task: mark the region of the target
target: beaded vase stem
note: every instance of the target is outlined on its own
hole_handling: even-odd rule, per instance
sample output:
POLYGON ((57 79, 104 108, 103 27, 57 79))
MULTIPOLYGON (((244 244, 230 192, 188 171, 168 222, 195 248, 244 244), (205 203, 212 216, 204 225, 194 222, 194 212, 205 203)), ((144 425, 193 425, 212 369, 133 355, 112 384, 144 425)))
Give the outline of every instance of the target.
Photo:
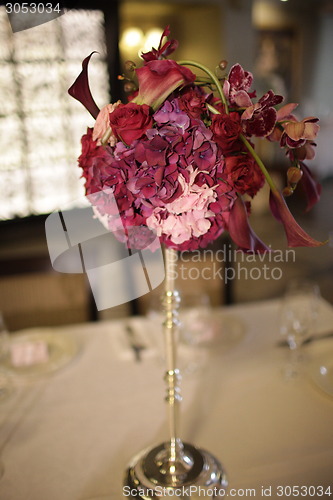
POLYGON ((146 449, 133 458, 126 471, 125 485, 131 489, 133 498, 141 498, 146 500, 171 495, 176 495, 180 498, 187 498, 196 499, 203 495, 205 489, 205 496, 212 498, 219 497, 218 492, 225 489, 227 485, 226 475, 219 461, 207 451, 183 442, 179 436, 179 409, 181 398, 179 383, 181 378, 177 363, 177 346, 178 310, 180 303, 180 297, 178 292, 175 288, 175 279, 177 267, 177 251, 167 248, 164 252, 165 268, 165 288, 162 300, 164 315, 163 329, 165 350, 166 366, 165 380, 167 387, 167 394, 166 398, 169 433, 169 440, 151 449, 146 449))

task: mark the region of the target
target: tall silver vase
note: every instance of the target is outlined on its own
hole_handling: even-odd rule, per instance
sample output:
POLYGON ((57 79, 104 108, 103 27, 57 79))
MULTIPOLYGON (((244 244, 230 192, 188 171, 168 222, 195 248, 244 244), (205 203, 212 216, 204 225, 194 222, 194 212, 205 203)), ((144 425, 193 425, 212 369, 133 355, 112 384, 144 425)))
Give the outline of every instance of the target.
POLYGON ((183 442, 179 436, 179 408, 181 397, 179 384, 180 380, 180 373, 177 367, 177 343, 176 334, 178 326, 178 311, 180 300, 179 294, 175 288, 175 281, 177 261, 177 252, 166 247, 164 254, 165 260, 165 288, 163 302, 165 316, 163 326, 164 331, 166 366, 165 381, 167 385, 167 401, 169 432, 169 439, 153 448, 144 450, 132 459, 127 469, 124 483, 133 498, 139 498, 147 500, 158 498, 170 497, 198 499, 204 497, 213 498, 224 496, 227 485, 226 475, 219 461, 207 451, 183 442))

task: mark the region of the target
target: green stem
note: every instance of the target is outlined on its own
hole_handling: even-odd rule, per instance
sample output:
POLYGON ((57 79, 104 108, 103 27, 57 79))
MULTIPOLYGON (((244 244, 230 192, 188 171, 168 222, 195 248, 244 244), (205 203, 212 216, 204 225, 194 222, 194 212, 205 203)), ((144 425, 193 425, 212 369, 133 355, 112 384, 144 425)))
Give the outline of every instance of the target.
POLYGON ((220 113, 216 108, 211 105, 207 103, 206 102, 206 106, 209 111, 214 114, 220 114, 220 113))
POLYGON ((275 192, 278 191, 271 177, 264 164, 254 149, 249 142, 242 133, 240 136, 240 138, 258 165, 266 179, 269 186, 270 186, 271 190, 275 192))
POLYGON ((195 83, 197 82, 209 84, 211 85, 212 83, 210 78, 202 76, 198 76, 197 74, 196 78, 195 83))
POLYGON ((192 61, 185 60, 183 61, 178 61, 179 66, 180 65, 184 65, 197 67, 207 74, 215 85, 218 92, 225 107, 225 110, 226 114, 229 114, 229 111, 227 102, 221 85, 219 80, 213 72, 203 65, 199 63, 192 61))

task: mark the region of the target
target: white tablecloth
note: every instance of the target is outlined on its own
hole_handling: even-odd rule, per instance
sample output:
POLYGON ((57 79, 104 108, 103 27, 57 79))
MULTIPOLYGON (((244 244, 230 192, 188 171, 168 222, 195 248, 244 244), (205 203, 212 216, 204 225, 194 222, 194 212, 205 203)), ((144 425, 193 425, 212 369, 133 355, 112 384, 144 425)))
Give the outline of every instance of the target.
MULTIPOLYGON (((163 365, 155 350, 147 350, 141 362, 135 362, 133 353, 127 348, 124 331, 124 321, 114 321, 55 328, 54 332, 69 333, 82 343, 81 352, 70 364, 51 375, 17 387, 15 395, 0 405, 0 444, 5 473, 0 482, 0 500, 84 500, 99 494, 111 499, 121 499, 124 472, 131 457, 144 448, 161 443, 167 439, 164 375, 163 365)), ((322 392, 305 374, 293 380, 286 380, 283 373, 288 353, 287 349, 277 347, 279 304, 277 300, 229 307, 222 310, 222 314, 239 322, 244 329, 244 335, 231 342, 205 350, 201 367, 182 377, 182 396, 181 437, 185 441, 209 450, 223 463, 233 492, 255 489, 255 497, 262 498, 262 488, 272 488, 272 498, 278 498, 277 486, 333 486, 333 398, 322 392)), ((320 309, 318 331, 329 330, 333 324, 333 308, 323 301, 320 309)), ((333 354, 333 337, 331 341, 318 341, 307 347, 307 355, 310 359, 319 342, 326 342, 333 354)), ((135 319, 138 329, 149 330, 147 319, 135 319)), ((301 498, 314 498, 310 495, 301 498)))

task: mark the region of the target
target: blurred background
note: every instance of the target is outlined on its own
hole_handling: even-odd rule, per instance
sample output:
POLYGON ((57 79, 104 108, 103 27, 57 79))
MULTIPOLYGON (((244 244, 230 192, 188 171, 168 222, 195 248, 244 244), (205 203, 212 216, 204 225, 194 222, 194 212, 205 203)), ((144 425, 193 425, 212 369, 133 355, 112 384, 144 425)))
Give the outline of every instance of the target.
MULTIPOLYGON (((267 191, 263 190, 253 204, 252 226, 266 243, 281 250, 279 261, 249 262, 238 255, 225 235, 214 244, 212 251, 224 251, 225 259, 206 258, 186 261, 188 267, 211 267, 210 279, 196 279, 195 287, 208 294, 214 305, 269 299, 282 294, 289 280, 296 277, 310 278, 319 284, 324 298, 333 303, 333 162, 332 150, 333 130, 333 0, 139 0, 97 1, 78 1, 62 16, 45 24, 13 34, 5 8, 0 6, 0 305, 10 331, 31 326, 60 324, 119 317, 124 315, 145 312, 151 298, 148 294, 137 301, 97 313, 85 274, 62 274, 52 271, 45 236, 45 218, 54 210, 73 207, 84 194, 83 184, 77 164, 77 158, 80 153, 80 139, 87 126, 93 126, 93 120, 81 104, 68 96, 67 90, 81 70, 82 60, 93 51, 97 52, 92 59, 89 69, 92 92, 99 107, 123 98, 123 84, 118 78, 127 59, 139 61, 139 53, 157 46, 164 27, 170 25, 171 37, 179 40, 179 48, 172 58, 199 60, 212 69, 224 58, 230 67, 237 62, 253 73, 258 97, 270 89, 286 96, 286 101, 299 103, 299 117, 319 116, 321 128, 315 160, 311 162, 311 168, 323 187, 321 202, 308 214, 304 215, 305 199, 296 192, 288 202, 296 219, 314 237, 321 240, 330 239, 330 243, 317 249, 295 249, 293 254, 285 253, 286 243, 282 229, 267 210, 267 191), (234 280, 221 280, 216 268, 229 267, 245 269, 234 280), (272 271, 276 266, 280 270, 265 276, 252 270, 266 264, 272 271)), ((268 143, 258 145, 260 155, 274 173, 277 182, 283 187, 285 183, 285 157, 268 143)), ((193 281, 186 272, 178 286, 184 290, 193 288, 193 281)))

